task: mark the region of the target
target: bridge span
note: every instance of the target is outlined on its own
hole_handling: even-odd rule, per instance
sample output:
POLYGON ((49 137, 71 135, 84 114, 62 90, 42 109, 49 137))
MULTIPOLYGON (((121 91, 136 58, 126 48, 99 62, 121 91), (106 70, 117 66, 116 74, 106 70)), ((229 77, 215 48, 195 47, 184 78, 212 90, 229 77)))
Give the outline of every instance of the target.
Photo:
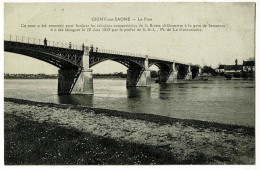
POLYGON ((26 37, 13 35, 5 35, 4 40, 4 51, 24 55, 38 59, 53 65, 59 68, 58 81, 58 94, 93 94, 93 76, 91 67, 104 61, 111 60, 122 64, 128 68, 127 73, 127 87, 136 86, 150 86, 151 82, 151 77, 149 67, 155 64, 159 69, 159 83, 173 83, 177 81, 177 79, 187 79, 189 80, 195 78, 202 71, 198 66, 177 62, 173 60, 162 59, 146 55, 136 54, 111 50, 100 49, 92 46, 76 45, 68 43, 64 43, 26 37))

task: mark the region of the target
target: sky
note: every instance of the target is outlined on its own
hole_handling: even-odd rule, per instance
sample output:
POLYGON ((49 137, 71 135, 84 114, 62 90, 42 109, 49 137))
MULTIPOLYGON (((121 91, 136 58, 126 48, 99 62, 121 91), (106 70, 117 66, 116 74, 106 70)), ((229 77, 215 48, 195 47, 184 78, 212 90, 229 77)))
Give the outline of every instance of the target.
MULTIPOLYGON (((79 44, 93 45, 101 48, 148 55, 186 63, 205 65, 216 67, 220 64, 234 64, 236 59, 238 59, 238 64, 242 64, 242 61, 250 58, 254 58, 255 8, 254 3, 19 3, 5 3, 4 8, 4 33, 42 39, 47 38, 48 40, 68 43, 79 44), (52 32, 46 28, 41 29, 21 27, 21 24, 45 24, 49 25, 54 24, 118 24, 127 24, 130 22, 98 22, 90 20, 94 17, 111 17, 152 18, 152 22, 149 21, 145 22, 131 21, 130 24, 180 24, 201 25, 205 24, 222 25, 226 26, 223 28, 206 28, 201 32, 119 32, 115 33, 109 32, 52 32)), ((25 56, 4 52, 4 73, 21 73, 32 74, 36 73, 57 74, 58 68, 44 62, 25 56)), ((106 61, 92 67, 94 73, 105 73, 122 72, 126 73, 127 68, 120 64, 112 61, 106 61)), ((154 65, 151 69, 157 69, 154 65)))

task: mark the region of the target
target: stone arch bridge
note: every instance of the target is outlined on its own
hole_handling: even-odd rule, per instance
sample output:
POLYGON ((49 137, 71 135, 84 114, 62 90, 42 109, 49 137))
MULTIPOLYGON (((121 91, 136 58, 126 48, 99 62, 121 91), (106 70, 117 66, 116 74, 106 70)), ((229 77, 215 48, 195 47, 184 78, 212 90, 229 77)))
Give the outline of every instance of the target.
POLYGON ((111 50, 107 50, 90 47, 82 45, 81 46, 65 43, 50 41, 39 39, 25 37, 13 35, 5 35, 4 40, 4 51, 24 55, 38 59, 53 65, 59 68, 58 87, 58 94, 93 94, 93 79, 91 67, 106 60, 111 60, 122 64, 128 68, 127 73, 127 86, 150 86, 151 80, 149 66, 156 65, 159 69, 159 83, 173 83, 177 81, 177 79, 191 79, 197 76, 200 71, 200 67, 187 64, 172 61, 165 59, 161 59, 144 55, 122 52, 111 50))

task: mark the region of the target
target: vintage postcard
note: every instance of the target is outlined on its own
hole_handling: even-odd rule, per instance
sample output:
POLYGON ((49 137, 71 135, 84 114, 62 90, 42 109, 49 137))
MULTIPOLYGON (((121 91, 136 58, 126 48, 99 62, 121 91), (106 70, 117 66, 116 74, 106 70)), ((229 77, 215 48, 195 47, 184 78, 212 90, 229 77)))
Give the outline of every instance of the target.
POLYGON ((256 4, 252 2, 188 2, 91 2, 17 3, 5 2, 4 8, 4 165, 189 165, 193 164, 206 165, 255 165, 255 40, 256 4))

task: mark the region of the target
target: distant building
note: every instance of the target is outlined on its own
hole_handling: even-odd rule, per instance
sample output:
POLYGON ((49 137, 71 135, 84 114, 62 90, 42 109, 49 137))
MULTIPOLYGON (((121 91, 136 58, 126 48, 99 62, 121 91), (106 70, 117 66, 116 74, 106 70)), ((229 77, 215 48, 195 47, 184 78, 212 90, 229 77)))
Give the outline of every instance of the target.
POLYGON ((224 68, 224 73, 241 73, 243 69, 243 65, 225 65, 224 68))
POLYGON ((246 72, 255 72, 255 61, 244 61, 243 59, 243 71, 246 72))
POLYGON ((224 66, 226 65, 218 65, 220 66, 216 69, 214 70, 219 73, 223 73, 225 71, 224 66))
POLYGON ((255 61, 244 61, 243 59, 243 65, 238 65, 237 62, 238 62, 236 58, 235 63, 235 65, 219 65, 219 66, 215 71, 219 73, 230 74, 243 73, 241 72, 246 73, 253 72, 254 74, 255 70, 255 61))

